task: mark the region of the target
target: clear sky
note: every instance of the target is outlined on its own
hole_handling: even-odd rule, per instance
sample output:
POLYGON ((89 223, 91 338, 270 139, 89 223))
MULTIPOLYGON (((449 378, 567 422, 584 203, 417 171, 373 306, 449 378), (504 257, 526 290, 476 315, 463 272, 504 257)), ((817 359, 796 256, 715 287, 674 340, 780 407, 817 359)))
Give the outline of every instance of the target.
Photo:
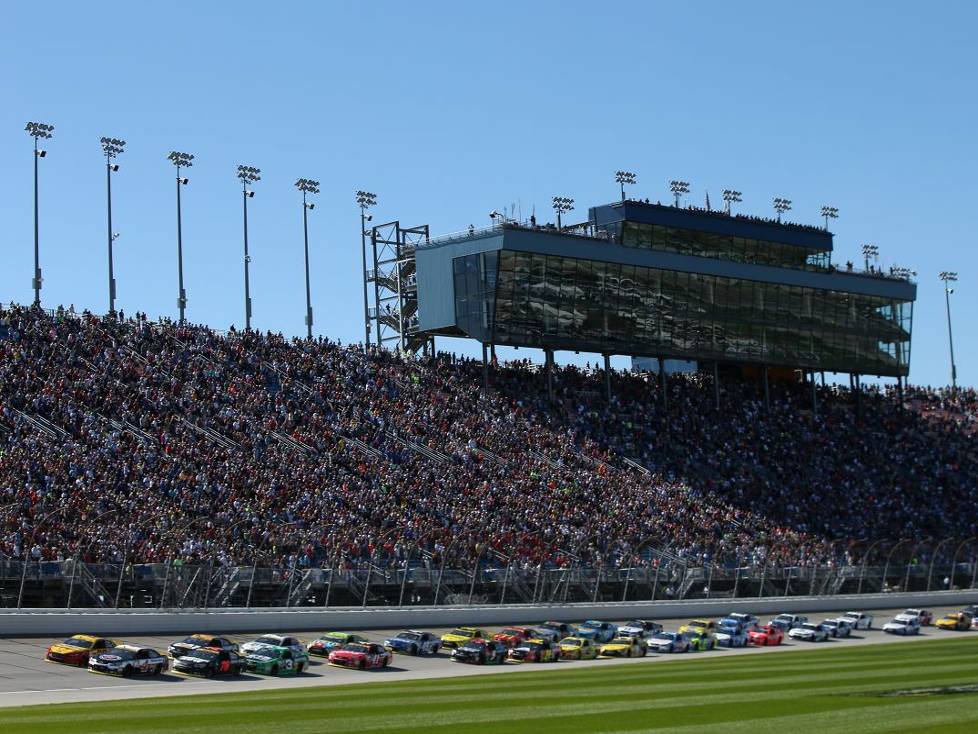
MULTIPOLYGON (((837 206, 835 262, 859 261, 862 243, 878 244, 881 266, 907 266, 919 271, 910 381, 936 385, 950 382, 942 269, 957 270, 960 278, 952 298, 959 385, 978 382, 976 323, 978 115, 974 34, 978 4, 971 2, 530 2, 257 2, 81 3, 58 1, 45 4, 6 3, 0 28, 0 149, 4 163, 0 184, 0 300, 32 302, 33 215, 31 139, 23 129, 29 119, 56 125, 41 166, 41 256, 44 304, 107 310, 105 169, 98 138, 117 137, 128 141, 112 186, 118 308, 176 316, 175 171, 165 156, 173 149, 197 155, 183 199, 187 318, 219 328, 243 324, 241 192, 234 173, 239 163, 263 169, 249 206, 253 327, 303 335, 302 213, 296 178, 318 179, 323 189, 309 218, 315 331, 346 342, 362 340, 359 220, 353 194, 359 187, 378 193, 375 220, 431 225, 432 235, 489 224, 488 211, 514 205, 544 221, 553 195, 574 197, 582 220, 588 205, 616 200, 615 169, 637 172, 633 195, 667 202, 673 177, 692 182, 692 201, 701 205, 707 190, 715 207, 724 187, 743 191, 741 211, 770 216, 773 195, 794 201, 790 219, 818 225, 821 204, 837 206)), ((465 351, 463 342, 443 340, 439 347, 465 351)))

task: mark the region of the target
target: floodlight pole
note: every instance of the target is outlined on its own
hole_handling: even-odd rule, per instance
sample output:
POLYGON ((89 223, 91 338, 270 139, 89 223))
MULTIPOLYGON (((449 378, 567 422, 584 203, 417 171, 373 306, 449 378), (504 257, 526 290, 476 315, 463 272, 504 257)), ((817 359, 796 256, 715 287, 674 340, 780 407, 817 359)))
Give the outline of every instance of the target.
POLYGON ((244 276, 245 298, 245 326, 246 330, 250 330, 251 320, 251 306, 249 276, 249 267, 250 259, 248 245, 248 219, 247 204, 248 198, 247 181, 242 179, 243 191, 243 233, 244 255, 244 276))
POLYGON ((307 191, 303 190, 303 219, 304 241, 305 271, 305 282, 307 307, 306 312, 307 338, 311 340, 312 338, 313 314, 311 304, 310 271, 309 264, 308 220, 307 218, 308 208, 306 197, 307 191))
POLYGON ((950 306, 950 294, 952 289, 948 285, 949 281, 952 282, 956 279, 956 274, 942 273, 941 278, 944 282, 944 287, 946 299, 946 308, 951 368, 952 392, 956 392, 956 368, 954 356, 952 326, 950 306))
POLYGON ((38 160, 39 156, 38 143, 38 139, 35 135, 34 140, 34 276, 33 280, 34 292, 34 307, 40 307, 40 301, 41 278, 39 260, 39 188, 38 184, 39 168, 38 160))
POLYGON ((109 315, 114 315, 115 311, 114 307, 115 295, 115 284, 113 268, 113 248, 112 215, 111 178, 112 167, 110 154, 106 152, 107 190, 107 215, 108 237, 108 265, 109 315))
POLYGON ((366 234, 365 230, 366 220, 366 202, 360 202, 360 214, 361 222, 360 226, 361 236, 363 292, 364 324, 365 328, 365 337, 364 348, 366 352, 369 352, 370 342, 370 327, 368 297, 366 258, 366 234))
POLYGON ((179 323, 182 327, 185 323, 185 311, 186 299, 184 285, 182 247, 182 220, 181 197, 181 187, 182 183, 180 175, 180 163, 176 164, 177 173, 176 182, 177 224, 178 264, 178 295, 179 323))

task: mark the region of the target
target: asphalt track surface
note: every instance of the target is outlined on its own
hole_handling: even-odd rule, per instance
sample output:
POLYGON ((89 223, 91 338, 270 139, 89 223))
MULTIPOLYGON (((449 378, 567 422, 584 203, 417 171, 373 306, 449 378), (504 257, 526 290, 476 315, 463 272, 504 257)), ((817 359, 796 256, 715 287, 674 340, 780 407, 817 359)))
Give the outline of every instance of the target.
MULTIPOLYGON (((942 631, 931 626, 923 628, 920 635, 905 637, 885 634, 879 628, 902 609, 870 611, 874 615, 873 630, 853 632, 851 637, 822 643, 786 642, 777 647, 726 649, 695 653, 651 655, 642 658, 582 661, 564 661, 554 664, 508 664, 500 666, 481 666, 453 663, 444 651, 433 657, 395 656, 390 668, 363 671, 331 667, 322 659, 312 657, 310 670, 297 677, 273 678, 248 673, 237 677, 204 679, 169 673, 156 677, 122 679, 45 661, 44 656, 47 647, 58 640, 47 638, 0 638, 0 707, 265 690, 285 688, 475 675, 517 674, 522 670, 566 669, 570 665, 580 667, 644 663, 655 664, 690 658, 716 658, 735 655, 776 654, 781 651, 820 648, 837 645, 852 646, 879 644, 897 644, 914 640, 933 640, 975 633, 942 631)), ((124 641, 152 647, 163 652, 176 637, 132 637, 124 641)), ((400 630, 373 630, 362 633, 370 639, 381 642, 400 630)), ((674 631, 688 619, 660 620, 667 631, 674 631)), ((846 609, 835 613, 820 612, 806 615, 813 621, 841 615, 846 609)), ((931 608, 935 620, 953 607, 931 608)), ((232 638, 242 643, 252 638, 247 635, 236 635, 232 638)), ((303 640, 314 639, 317 635, 306 633, 296 635, 303 640)), ((85 630, 65 630, 65 637, 85 630)), ((439 635, 448 629, 431 629, 439 635)), ((281 630, 258 630, 256 634, 281 630)), ((796 612, 786 605, 785 611, 796 612)))

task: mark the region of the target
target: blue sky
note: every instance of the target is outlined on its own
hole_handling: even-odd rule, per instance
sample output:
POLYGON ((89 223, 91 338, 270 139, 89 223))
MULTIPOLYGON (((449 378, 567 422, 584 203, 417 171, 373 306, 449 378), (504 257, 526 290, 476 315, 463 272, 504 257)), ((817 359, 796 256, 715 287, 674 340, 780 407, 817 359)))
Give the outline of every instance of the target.
MULTIPOLYGON (((639 174, 633 195, 666 201, 673 177, 691 181, 696 204, 730 186, 744 192, 742 211, 768 215, 773 195, 793 199, 792 220, 818 224, 821 204, 837 205, 835 261, 858 260, 862 243, 878 244, 883 265, 909 266, 919 272, 910 381, 942 385, 950 381, 944 301, 938 270, 955 269, 961 276, 952 300, 959 384, 978 381, 974 338, 978 121, 973 34, 978 15, 975 3, 823 2, 817 4, 701 2, 285 3, 88 3, 8 4, 0 30, 0 146, 5 164, 0 183, 0 214, 3 218, 0 300, 30 303, 33 250, 32 154, 24 123, 33 119, 57 126, 41 168, 41 263, 45 278, 43 302, 107 310, 104 160, 98 142, 103 134, 128 141, 112 186, 119 307, 176 315, 175 182, 166 154, 173 148, 197 155, 183 199, 187 318, 219 328, 243 322, 241 198, 236 165, 255 165, 264 172, 249 207, 254 327, 304 334, 300 196, 292 184, 299 177, 318 179, 323 187, 309 220, 315 331, 347 342, 362 339, 360 260, 355 189, 377 192, 376 220, 430 225, 434 234, 489 224, 488 212, 514 203, 545 218, 552 195, 573 196, 583 219, 588 205, 616 199, 615 169, 626 168, 639 174)), ((440 346, 466 352, 463 342, 444 340, 440 346)))

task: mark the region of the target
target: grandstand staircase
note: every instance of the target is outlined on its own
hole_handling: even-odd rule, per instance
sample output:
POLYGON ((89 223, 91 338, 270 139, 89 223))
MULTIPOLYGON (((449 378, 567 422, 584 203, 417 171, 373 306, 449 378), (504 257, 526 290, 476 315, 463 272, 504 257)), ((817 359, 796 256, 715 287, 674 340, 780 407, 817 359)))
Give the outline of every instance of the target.
POLYGON ((226 449, 237 451, 242 449, 241 444, 209 427, 200 426, 190 421, 185 418, 181 417, 182 423, 194 431, 200 434, 209 441, 226 449))
MULTIPOLYGON (((91 606, 103 608, 108 607, 113 603, 114 595, 104 585, 99 578, 94 575, 86 563, 74 563, 74 589, 81 589, 91 599, 91 606)), ((74 606, 89 606, 76 604, 74 606)))
POLYGON ((278 431, 272 430, 271 433, 272 437, 287 449, 305 455, 319 454, 316 449, 301 441, 278 431))
POLYGON ((438 464, 449 462, 450 458, 444 454, 423 444, 409 440, 398 435, 392 431, 385 431, 385 434, 394 441, 404 446, 438 464))
POLYGON ((503 468, 508 468, 508 463, 499 455, 483 447, 476 445, 474 451, 493 463, 494 463, 503 468))
POLYGON ((622 457, 622 462, 629 467, 646 476, 651 475, 651 470, 634 459, 627 457, 622 457))
POLYGON ((565 467, 563 467, 555 461, 543 454, 533 449, 529 449, 525 452, 530 457, 556 471, 561 471, 565 469, 565 467))
POLYGON ((387 459, 388 457, 381 451, 370 446, 358 438, 344 434, 340 434, 339 439, 344 441, 355 447, 363 453, 369 456, 380 459, 387 459))
POLYGON ((14 406, 8 406, 15 413, 31 426, 47 437, 59 440, 64 440, 68 438, 70 434, 59 426, 57 426, 42 416, 35 414, 30 414, 13 407, 14 406))
POLYGON ((235 566, 224 569, 218 569, 217 573, 219 585, 217 591, 212 595, 209 605, 213 607, 223 607, 232 606, 232 601, 235 594, 241 587, 241 569, 235 566))

